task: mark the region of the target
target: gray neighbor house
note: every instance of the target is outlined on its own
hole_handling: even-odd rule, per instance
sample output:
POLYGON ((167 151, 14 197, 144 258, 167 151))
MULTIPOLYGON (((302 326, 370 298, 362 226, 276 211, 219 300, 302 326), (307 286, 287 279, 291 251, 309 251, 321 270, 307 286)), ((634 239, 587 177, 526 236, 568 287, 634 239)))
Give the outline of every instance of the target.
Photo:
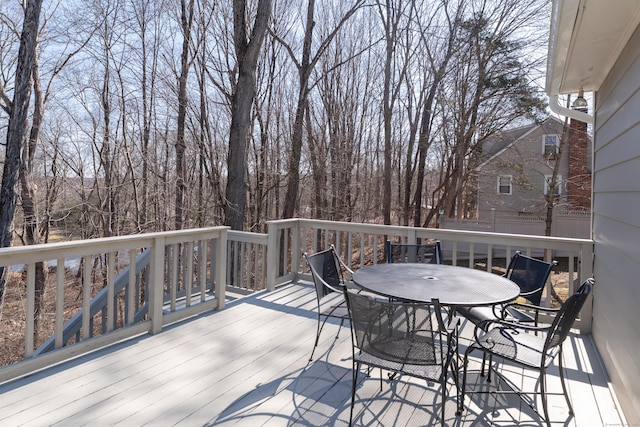
POLYGON ((590 238, 591 184, 592 142, 587 133, 587 124, 574 119, 566 129, 563 121, 555 117, 549 117, 544 121, 501 132, 484 141, 482 148, 482 161, 475 170, 477 185, 477 218, 479 222, 498 219, 501 223, 510 222, 517 228, 502 231, 527 233, 527 223, 535 222, 536 226, 529 231, 535 234, 543 234, 547 202, 552 200, 555 225, 552 232, 554 236, 590 238))
POLYGON ((596 281, 594 289, 592 334, 629 425, 640 425, 640 154, 640 0, 553 0, 546 84, 552 110, 565 116, 593 123, 592 202, 592 238, 594 242, 593 270, 596 281), (576 94, 581 90, 593 93, 593 111, 589 114, 560 107, 558 96, 564 94, 576 94))

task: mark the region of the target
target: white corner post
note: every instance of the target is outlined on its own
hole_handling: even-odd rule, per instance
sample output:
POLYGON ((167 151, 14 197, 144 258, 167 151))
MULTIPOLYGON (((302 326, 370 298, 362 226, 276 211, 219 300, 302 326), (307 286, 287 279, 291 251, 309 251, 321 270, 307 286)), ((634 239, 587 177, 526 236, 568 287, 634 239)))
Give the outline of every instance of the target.
POLYGON ((226 273, 227 261, 227 254, 228 256, 227 248, 228 228, 225 228, 220 231, 220 235, 215 244, 216 246, 215 251, 216 255, 215 277, 214 281, 215 285, 216 305, 217 310, 222 310, 225 306, 226 280, 227 272, 226 273))
POLYGON ((266 278, 266 290, 271 291, 275 290, 275 285, 278 263, 278 236, 280 228, 278 227, 277 222, 271 221, 267 221, 267 235, 266 278))

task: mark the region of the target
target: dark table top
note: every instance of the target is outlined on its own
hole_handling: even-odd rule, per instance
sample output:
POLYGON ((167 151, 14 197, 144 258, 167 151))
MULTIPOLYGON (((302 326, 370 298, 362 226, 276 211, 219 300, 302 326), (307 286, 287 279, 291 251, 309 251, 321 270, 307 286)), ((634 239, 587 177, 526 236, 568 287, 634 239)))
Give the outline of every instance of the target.
POLYGON ((514 282, 499 275, 469 268, 447 265, 408 263, 391 263, 365 267, 353 273, 353 280, 356 284, 369 291, 385 296, 404 300, 422 302, 431 302, 432 298, 438 298, 441 305, 451 306, 472 306, 493 305, 513 300, 519 295, 520 289, 514 282))

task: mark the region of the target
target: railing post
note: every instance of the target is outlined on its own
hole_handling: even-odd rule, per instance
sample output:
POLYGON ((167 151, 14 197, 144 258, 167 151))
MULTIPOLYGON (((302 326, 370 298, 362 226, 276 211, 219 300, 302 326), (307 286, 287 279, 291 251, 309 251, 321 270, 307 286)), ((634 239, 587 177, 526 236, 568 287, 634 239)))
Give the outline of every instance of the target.
POLYGON ((491 231, 494 232, 496 231, 496 208, 492 207, 491 210, 491 231))
POLYGON ((150 264, 149 309, 148 313, 151 318, 151 327, 150 334, 156 334, 161 332, 163 324, 163 296, 165 280, 164 273, 165 245, 165 238, 161 236, 154 238, 151 250, 150 264))
POLYGON ((291 227, 291 249, 292 261, 291 259, 292 267, 293 279, 296 283, 299 280, 300 266, 302 248, 301 247, 301 231, 300 220, 296 220, 291 227))
POLYGON ((407 233, 407 244, 412 245, 418 244, 417 243, 416 231, 415 228, 410 228, 410 227, 406 229, 407 233))
MULTIPOLYGON (((594 260, 593 243, 582 244, 582 254, 579 269, 580 274, 579 277, 579 282, 583 282, 588 278, 593 277, 593 266, 594 260)), ((584 334, 590 333, 592 329, 593 313, 592 314, 593 295, 593 291, 585 303, 580 314, 580 332, 584 334)), ((598 286, 597 280, 595 286, 598 286)))
POLYGON ((216 257, 215 276, 215 293, 217 301, 217 310, 223 310, 225 305, 226 281, 227 271, 226 273, 227 259, 227 241, 228 229, 226 228, 220 231, 220 235, 218 239, 216 239, 216 247, 215 251, 217 255, 216 257))
POLYGON ((276 223, 268 221, 267 224, 267 234, 268 238, 267 247, 267 254, 266 258, 267 262, 266 271, 266 289, 272 292, 275 288, 276 274, 278 263, 277 243, 279 231, 279 228, 276 223))

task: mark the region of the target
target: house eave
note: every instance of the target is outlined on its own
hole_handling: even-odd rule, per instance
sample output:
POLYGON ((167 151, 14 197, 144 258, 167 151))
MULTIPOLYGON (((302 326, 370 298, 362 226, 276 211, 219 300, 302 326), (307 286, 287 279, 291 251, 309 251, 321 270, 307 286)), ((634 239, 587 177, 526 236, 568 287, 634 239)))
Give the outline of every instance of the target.
POLYGON ((546 91, 550 97, 563 94, 576 93, 582 88, 586 93, 598 90, 620 55, 625 46, 640 22, 640 0, 616 0, 614 4, 609 0, 553 0, 547 63, 546 91))

